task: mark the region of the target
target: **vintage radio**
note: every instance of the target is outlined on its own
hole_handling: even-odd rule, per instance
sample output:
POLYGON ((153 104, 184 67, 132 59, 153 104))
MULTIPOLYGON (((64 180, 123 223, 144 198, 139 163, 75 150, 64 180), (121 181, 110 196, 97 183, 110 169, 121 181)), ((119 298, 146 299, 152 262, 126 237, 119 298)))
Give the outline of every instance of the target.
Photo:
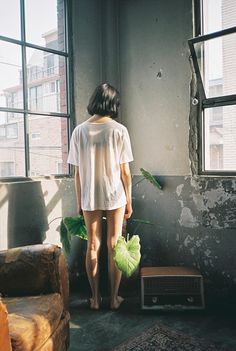
POLYGON ((203 278, 199 271, 193 268, 187 267, 145 267, 141 268, 141 308, 146 310, 151 309, 181 310, 196 309, 202 309, 205 307, 203 285, 203 278))

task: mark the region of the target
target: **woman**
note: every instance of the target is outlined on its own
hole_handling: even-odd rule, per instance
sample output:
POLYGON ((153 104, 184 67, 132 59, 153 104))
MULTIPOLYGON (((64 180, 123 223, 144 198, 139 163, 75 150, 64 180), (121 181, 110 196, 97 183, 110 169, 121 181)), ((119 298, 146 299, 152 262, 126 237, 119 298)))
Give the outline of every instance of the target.
POLYGON ((92 293, 90 304, 91 309, 99 309, 101 301, 101 297, 99 289, 99 268, 98 264, 102 233, 102 223, 103 211, 106 211, 107 227, 107 238, 110 291, 111 297, 109 306, 113 309, 118 309, 123 300, 118 294, 121 277, 121 273, 114 263, 113 256, 113 250, 122 231, 123 218, 128 218, 132 215, 131 182, 131 176, 129 166, 129 162, 133 161, 131 146, 128 132, 125 126, 114 120, 118 116, 119 100, 119 92, 109 84, 105 83, 100 85, 96 88, 89 101, 87 109, 91 117, 81 124, 76 127, 72 134, 68 162, 75 166, 75 183, 77 202, 77 209, 78 213, 83 213, 88 234, 88 239, 86 257, 86 269, 92 293))

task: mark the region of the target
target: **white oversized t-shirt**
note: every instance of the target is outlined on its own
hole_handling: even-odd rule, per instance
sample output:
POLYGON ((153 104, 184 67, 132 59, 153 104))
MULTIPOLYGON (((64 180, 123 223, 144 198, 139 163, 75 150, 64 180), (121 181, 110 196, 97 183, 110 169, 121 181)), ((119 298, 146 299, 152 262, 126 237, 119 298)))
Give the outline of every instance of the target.
POLYGON ((79 166, 81 190, 81 209, 90 211, 98 209, 103 210, 109 210, 118 208, 124 206, 127 202, 123 185, 120 174, 120 164, 133 161, 133 157, 129 135, 126 127, 114 120, 103 123, 93 123, 86 121, 75 128, 72 134, 68 159, 68 163, 79 166))

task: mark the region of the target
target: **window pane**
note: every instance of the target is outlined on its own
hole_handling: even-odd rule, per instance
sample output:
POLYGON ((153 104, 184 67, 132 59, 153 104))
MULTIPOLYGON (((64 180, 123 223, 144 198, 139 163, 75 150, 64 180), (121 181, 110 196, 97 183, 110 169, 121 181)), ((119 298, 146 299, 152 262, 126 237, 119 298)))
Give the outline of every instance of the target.
POLYGON ((206 95, 207 98, 219 96, 226 95, 236 94, 236 33, 232 33, 234 34, 227 35, 217 38, 203 42, 197 43, 194 45, 197 54, 198 62, 200 68, 206 95))
POLYGON ((68 174, 68 166, 67 162, 68 148, 68 141, 67 118, 61 118, 46 116, 35 116, 31 115, 29 118, 29 133, 30 155, 30 160, 31 176, 35 176, 57 174, 68 174))
POLYGON ((20 39, 21 34, 20 33, 20 0, 9 0, 7 1, 1 1, 0 22, 0 35, 16 39, 20 39))
POLYGON ((231 106, 217 107, 213 108, 205 109, 205 116, 204 120, 205 126, 205 169, 208 170, 236 171, 236 104, 231 106))
POLYGON ((22 114, 11 113, 5 112, 0 112, 0 177, 19 176, 25 176, 25 160, 24 137, 24 119, 22 114))
POLYGON ((28 97, 29 109, 33 111, 52 112, 56 112, 67 113, 66 94, 66 59, 65 57, 49 53, 41 50, 27 49, 27 67, 28 89, 28 97))
POLYGON ((203 0, 203 33, 205 34, 210 33, 231 27, 236 26, 236 0, 203 0))
POLYGON ((57 50, 64 51, 65 47, 64 38, 64 0, 25 0, 26 31, 26 41, 42 46, 55 49, 57 50))
POLYGON ((22 108, 23 106, 22 78, 22 69, 21 50, 20 46, 2 41, 0 41, 0 95, 0 106, 4 107, 15 108, 22 108))

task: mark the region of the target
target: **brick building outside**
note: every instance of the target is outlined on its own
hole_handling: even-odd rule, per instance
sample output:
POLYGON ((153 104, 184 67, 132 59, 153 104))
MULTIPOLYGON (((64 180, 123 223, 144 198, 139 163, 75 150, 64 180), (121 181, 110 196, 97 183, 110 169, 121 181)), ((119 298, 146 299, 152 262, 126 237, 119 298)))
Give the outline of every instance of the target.
MULTIPOLYGON (((58 174, 64 174, 68 173, 67 157, 68 151, 68 141, 67 118, 50 116, 50 112, 59 113, 67 113, 66 82, 66 57, 45 51, 29 48, 26 49, 27 67, 27 85, 28 107, 30 111, 46 113, 45 115, 35 114, 28 115, 27 132, 29 146, 30 176, 34 176, 58 174)), ((0 177, 25 176, 25 152, 24 127, 25 129, 24 117, 23 113, 0 112, 0 177)), ((45 42, 45 47, 58 50, 64 50, 64 25, 63 16, 63 9, 61 5, 62 1, 58 0, 58 29, 54 29, 47 32, 42 35, 45 42)), ((22 70, 20 67, 18 71, 17 85, 8 87, 3 90, 2 99, 4 99, 6 108, 23 108, 22 70)))

